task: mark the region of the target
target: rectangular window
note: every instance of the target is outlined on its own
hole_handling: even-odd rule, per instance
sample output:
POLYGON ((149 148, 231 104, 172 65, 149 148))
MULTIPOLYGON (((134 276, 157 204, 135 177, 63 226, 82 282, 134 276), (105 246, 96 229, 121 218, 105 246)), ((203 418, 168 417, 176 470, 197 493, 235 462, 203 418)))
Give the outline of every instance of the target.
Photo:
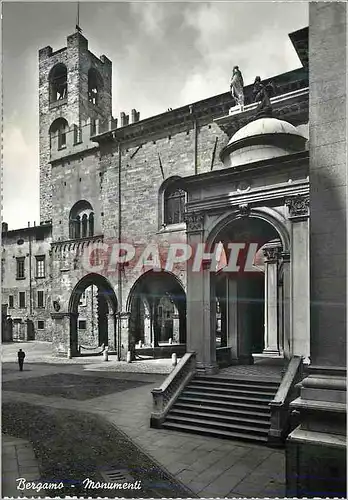
POLYGON ((41 320, 39 320, 37 324, 38 324, 38 330, 43 330, 45 327, 45 322, 41 320))
POLYGON ((37 294, 37 308, 44 308, 44 292, 42 291, 38 291, 37 294))
POLYGON ((17 258, 16 259, 16 278, 19 279, 24 279, 25 277, 25 257, 19 257, 17 258))
POLYGON ((78 328, 82 330, 85 330, 86 328, 86 320, 79 320, 78 324, 78 328))
POLYGON ((19 292, 19 308, 25 308, 26 306, 26 301, 25 292, 19 292))
POLYGON ((14 297, 13 295, 9 295, 9 308, 14 308, 14 297))
POLYGON ((45 276, 45 256, 36 256, 36 278, 44 278, 45 276))
POLYGON ((62 129, 58 131, 58 149, 61 149, 66 147, 66 134, 65 129, 62 129))

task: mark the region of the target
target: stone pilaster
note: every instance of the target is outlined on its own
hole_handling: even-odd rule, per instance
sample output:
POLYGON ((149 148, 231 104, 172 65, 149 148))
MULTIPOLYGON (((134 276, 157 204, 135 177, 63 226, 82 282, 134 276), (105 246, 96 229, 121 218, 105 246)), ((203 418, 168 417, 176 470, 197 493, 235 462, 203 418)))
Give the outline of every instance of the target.
MULTIPOLYGON (((213 373, 217 371, 216 354, 216 314, 214 285, 210 271, 210 261, 203 265, 200 271, 196 271, 192 269, 192 265, 189 264, 187 270, 187 352, 196 352, 197 370, 207 373, 213 373)), ((199 244, 203 243, 204 227, 204 213, 189 213, 185 215, 185 220, 187 224, 187 231, 188 243, 192 248, 196 248, 199 244)))
POLYGON ((290 323, 291 333, 291 354, 306 357, 310 356, 310 300, 309 296, 310 292, 309 287, 310 266, 309 259, 309 195, 299 195, 285 200, 289 211, 289 219, 291 222, 291 233, 292 255, 290 268, 291 280, 291 319, 290 323))
POLYGON ((282 300, 281 307, 282 305, 283 341, 283 349, 285 357, 289 358, 291 354, 290 352, 291 336, 291 283, 290 260, 290 252, 281 252, 283 273, 282 280, 282 300))
POLYGON ((50 314, 53 322, 52 347, 52 352, 54 356, 68 356, 68 352, 71 355, 75 355, 78 353, 77 338, 77 315, 72 313, 64 312, 55 312, 50 314), (75 323, 76 333, 75 338, 71 335, 71 331, 74 327, 73 321, 75 323))
MULTIPOLYGON (((302 381, 300 397, 291 403, 298 425, 289 435, 286 445, 286 497, 347 498, 346 477, 346 282, 347 278, 346 235, 347 138, 346 127, 346 23, 347 15, 345 2, 311 2, 309 6, 309 82, 311 101, 309 113, 310 183, 311 212, 310 217, 310 364, 307 377, 302 381)), ((300 287, 307 286, 307 277, 299 274, 297 291, 301 292, 300 287)), ((299 253, 297 261, 301 265, 299 253)), ((297 304, 297 312, 302 306, 297 304)))

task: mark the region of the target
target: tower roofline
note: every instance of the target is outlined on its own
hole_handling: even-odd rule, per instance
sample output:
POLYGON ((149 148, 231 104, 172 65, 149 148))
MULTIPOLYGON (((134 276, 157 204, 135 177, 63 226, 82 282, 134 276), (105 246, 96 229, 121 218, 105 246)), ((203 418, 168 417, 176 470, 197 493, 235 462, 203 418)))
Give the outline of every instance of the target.
POLYGON ((61 48, 54 51, 51 46, 47 46, 39 49, 39 59, 46 59, 56 55, 65 51, 70 48, 78 45, 85 50, 89 52, 89 54, 103 64, 112 65, 112 61, 104 54, 99 56, 99 57, 92 53, 88 48, 88 39, 82 35, 79 31, 75 31, 75 32, 67 36, 67 45, 61 48))

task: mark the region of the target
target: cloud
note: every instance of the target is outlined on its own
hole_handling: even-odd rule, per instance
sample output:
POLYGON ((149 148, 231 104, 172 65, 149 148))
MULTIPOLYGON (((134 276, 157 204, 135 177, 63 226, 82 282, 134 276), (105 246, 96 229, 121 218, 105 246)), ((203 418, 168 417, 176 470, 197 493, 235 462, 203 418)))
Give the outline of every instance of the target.
POLYGON ((196 31, 195 46, 200 55, 200 59, 186 76, 180 95, 182 102, 190 102, 195 101, 228 91, 232 69, 234 65, 238 65, 243 73, 245 84, 253 83, 256 74, 264 78, 288 71, 300 66, 299 60, 288 36, 289 33, 306 25, 308 6, 282 3, 259 3, 251 2, 243 4, 239 2, 217 3, 207 3, 193 4, 184 11, 186 24, 196 31))
POLYGON ((164 11, 163 6, 159 3, 153 2, 149 2, 139 3, 135 2, 130 4, 131 10, 135 16, 141 17, 140 28, 144 30, 145 33, 153 37, 161 37, 165 35, 163 30, 164 26, 163 25, 164 11))

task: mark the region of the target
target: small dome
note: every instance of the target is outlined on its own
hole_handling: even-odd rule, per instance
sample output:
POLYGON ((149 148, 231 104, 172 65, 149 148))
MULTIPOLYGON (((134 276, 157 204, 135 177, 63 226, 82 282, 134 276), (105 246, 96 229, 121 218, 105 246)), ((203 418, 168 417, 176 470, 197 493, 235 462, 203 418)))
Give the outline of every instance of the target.
POLYGON ((291 154, 305 149, 307 139, 296 127, 286 121, 268 117, 263 117, 252 121, 237 131, 232 137, 227 145, 221 152, 220 157, 225 167, 232 167, 275 158, 291 154))
POLYGON ((260 135, 269 134, 284 134, 295 135, 303 137, 301 133, 294 126, 288 122, 274 118, 267 117, 257 119, 249 123, 237 131, 232 137, 228 143, 231 144, 243 139, 260 135))

